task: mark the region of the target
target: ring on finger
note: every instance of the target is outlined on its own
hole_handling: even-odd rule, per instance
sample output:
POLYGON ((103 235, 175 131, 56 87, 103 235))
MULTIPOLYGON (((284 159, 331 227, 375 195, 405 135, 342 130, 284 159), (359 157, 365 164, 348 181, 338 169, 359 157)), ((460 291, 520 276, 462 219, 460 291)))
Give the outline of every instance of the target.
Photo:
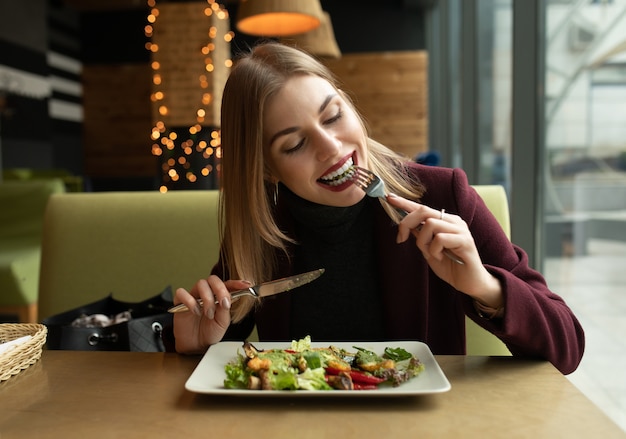
POLYGON ((444 219, 445 209, 441 209, 440 216, 440 220, 443 220, 444 219))

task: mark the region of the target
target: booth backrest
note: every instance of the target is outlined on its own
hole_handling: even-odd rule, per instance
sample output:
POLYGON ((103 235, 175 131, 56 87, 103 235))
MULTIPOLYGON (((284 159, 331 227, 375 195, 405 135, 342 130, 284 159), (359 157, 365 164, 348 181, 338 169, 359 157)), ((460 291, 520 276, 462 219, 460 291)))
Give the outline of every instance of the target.
POLYGON ((481 197, 489 209, 497 220, 509 239, 511 235, 510 212, 507 195, 503 186, 499 185, 475 185, 474 188, 481 197))
POLYGON ((49 197, 53 194, 65 192, 65 187, 61 179, 48 179, 46 180, 24 181, 10 181, 0 182, 0 242, 7 241, 23 241, 39 245, 42 234, 43 216, 49 197))
MULTIPOLYGON (((52 315, 98 300, 111 293, 115 298, 125 301, 139 301, 157 294, 169 285, 174 289, 180 286, 191 287, 199 278, 206 277, 218 258, 219 249, 218 214, 218 191, 173 191, 163 194, 156 192, 72 193, 52 195, 45 216, 39 296, 39 320, 52 315)), ((466 318, 467 354, 478 355, 511 355, 502 341, 466 318)), ((509 211, 506 193, 501 186, 474 186, 509 235, 509 211)))
POLYGON ((35 323, 37 316, 37 302, 40 265, 40 253, 43 225, 43 218, 47 203, 52 194, 65 192, 65 186, 60 179, 51 178, 32 181, 10 181, 0 182, 0 313, 3 320, 35 323))
MULTIPOLYGON (((505 344, 495 336, 484 329, 470 319, 466 317, 466 350, 468 355, 511 355, 505 344)), ((503 186, 499 185, 476 185, 474 187, 489 209, 494 215, 510 240, 510 211, 508 203, 508 198, 503 186)))
POLYGON ((168 286, 189 288, 199 279, 208 275, 218 258, 219 249, 218 214, 218 192, 209 190, 190 190, 192 191, 146 192, 67 193, 52 196, 45 214, 39 292, 39 320, 102 298, 109 294, 122 301, 139 301, 155 295, 168 286))

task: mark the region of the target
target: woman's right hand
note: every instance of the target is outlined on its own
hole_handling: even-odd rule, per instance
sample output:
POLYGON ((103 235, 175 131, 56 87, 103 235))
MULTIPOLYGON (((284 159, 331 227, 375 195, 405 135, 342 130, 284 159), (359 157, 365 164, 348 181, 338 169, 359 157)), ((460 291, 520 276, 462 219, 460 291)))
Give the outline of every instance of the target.
POLYGON ((206 279, 199 280, 190 291, 180 288, 175 291, 174 304, 183 303, 189 308, 188 312, 175 313, 173 326, 177 352, 193 354, 204 353, 209 346, 221 341, 231 321, 230 310, 231 302, 230 291, 248 288, 251 284, 247 281, 231 280, 224 282, 218 276, 212 275, 206 279), (198 303, 198 299, 202 299, 203 303, 202 308, 198 303))

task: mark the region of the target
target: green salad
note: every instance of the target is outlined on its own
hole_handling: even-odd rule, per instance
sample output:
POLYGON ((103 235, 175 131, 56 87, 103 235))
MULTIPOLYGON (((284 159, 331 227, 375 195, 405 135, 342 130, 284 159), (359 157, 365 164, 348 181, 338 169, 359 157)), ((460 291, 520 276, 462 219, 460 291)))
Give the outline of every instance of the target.
POLYGON ((308 336, 303 339, 291 342, 291 348, 283 349, 260 350, 247 341, 243 345, 243 352, 238 351, 236 359, 225 365, 224 387, 231 389, 271 390, 374 390, 384 386, 397 386, 419 375, 425 369, 422 362, 403 348, 386 347, 381 355, 355 345, 352 352, 332 346, 319 348, 311 346, 311 340, 308 336))

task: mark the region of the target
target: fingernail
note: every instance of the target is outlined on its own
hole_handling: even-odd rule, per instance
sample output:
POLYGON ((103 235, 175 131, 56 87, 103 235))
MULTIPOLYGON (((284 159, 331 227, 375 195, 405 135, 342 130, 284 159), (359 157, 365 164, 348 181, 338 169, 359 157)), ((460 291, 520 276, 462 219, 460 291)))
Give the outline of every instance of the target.
POLYGON ((206 315, 211 321, 214 317, 215 313, 214 308, 210 307, 212 308, 207 309, 206 315))
POLYGON ((394 193, 388 193, 387 196, 391 198, 397 198, 398 196, 394 193))
POLYGON ((252 282, 246 280, 242 280, 242 282, 246 283, 248 285, 252 285, 252 282))
POLYGON ((231 307, 231 303, 229 298, 225 297, 225 299, 224 297, 220 303, 222 307, 223 306, 226 309, 230 309, 231 307))
POLYGON ((199 317, 203 316, 202 315, 202 307, 198 304, 196 304, 193 309, 194 314, 199 317))

